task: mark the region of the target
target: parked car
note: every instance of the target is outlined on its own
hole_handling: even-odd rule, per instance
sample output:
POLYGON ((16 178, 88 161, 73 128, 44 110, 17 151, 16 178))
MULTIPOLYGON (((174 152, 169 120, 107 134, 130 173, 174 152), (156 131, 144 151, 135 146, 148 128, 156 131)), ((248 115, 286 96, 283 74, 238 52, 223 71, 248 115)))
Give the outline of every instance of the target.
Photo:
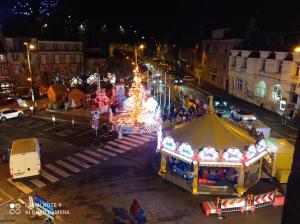
POLYGON ((194 177, 194 174, 191 170, 191 169, 188 164, 186 164, 182 162, 178 162, 174 164, 173 165, 172 170, 174 170, 172 171, 185 179, 190 179, 194 177))
POLYGON ((0 119, 3 123, 4 122, 9 119, 15 118, 19 118, 23 116, 24 114, 25 113, 21 110, 12 109, 8 108, 3 108, 5 109, 0 109, 0 119))
POLYGON ((237 109, 232 110, 231 113, 231 117, 234 119, 242 121, 242 120, 248 122, 256 121, 257 118, 256 117, 254 114, 245 110, 241 110, 237 108, 237 109))

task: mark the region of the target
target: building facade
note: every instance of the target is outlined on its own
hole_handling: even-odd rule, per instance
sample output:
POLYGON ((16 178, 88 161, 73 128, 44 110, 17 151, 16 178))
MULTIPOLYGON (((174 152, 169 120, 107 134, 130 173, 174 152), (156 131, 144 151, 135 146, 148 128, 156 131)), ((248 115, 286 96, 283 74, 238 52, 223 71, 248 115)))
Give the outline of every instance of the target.
POLYGON ((232 50, 229 59, 230 93, 233 95, 251 103, 258 105, 275 112, 282 113, 288 105, 289 106, 299 108, 300 102, 299 98, 300 90, 300 53, 293 52, 273 51, 232 50))
POLYGON ((40 84, 45 86, 49 86, 54 74, 59 74, 63 76, 70 76, 84 72, 84 47, 82 41, 63 41, 41 40, 37 40, 38 52, 38 56, 40 76, 40 84))
POLYGON ((202 81, 210 84, 218 88, 228 91, 229 89, 228 60, 229 54, 231 50, 242 42, 242 39, 231 38, 227 38, 226 33, 231 30, 227 29, 219 29, 212 32, 212 40, 203 40, 202 58, 202 62, 203 74, 202 81))

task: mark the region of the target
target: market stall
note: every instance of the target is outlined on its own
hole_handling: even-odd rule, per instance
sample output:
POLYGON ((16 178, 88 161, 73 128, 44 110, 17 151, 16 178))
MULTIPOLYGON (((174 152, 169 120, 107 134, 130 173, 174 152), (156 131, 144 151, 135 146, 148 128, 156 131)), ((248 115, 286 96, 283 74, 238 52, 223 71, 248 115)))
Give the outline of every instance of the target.
POLYGON ((268 148, 264 139, 256 139, 244 130, 232 124, 221 119, 214 113, 212 97, 210 97, 209 107, 205 115, 190 122, 185 123, 176 127, 173 130, 164 132, 164 137, 162 141, 160 150, 161 154, 161 167, 158 175, 172 182, 195 194, 241 195, 260 180, 260 175, 263 157, 269 153, 268 148))

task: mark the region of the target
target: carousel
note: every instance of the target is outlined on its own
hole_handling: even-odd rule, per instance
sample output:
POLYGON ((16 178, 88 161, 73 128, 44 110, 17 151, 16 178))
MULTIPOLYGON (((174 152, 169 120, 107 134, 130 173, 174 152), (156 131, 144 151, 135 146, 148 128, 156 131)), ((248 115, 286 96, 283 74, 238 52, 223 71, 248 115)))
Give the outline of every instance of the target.
POLYGON ((198 119, 183 124, 176 127, 170 131, 166 131, 160 145, 161 159, 161 165, 159 175, 164 178, 195 194, 236 195, 242 195, 251 187, 259 181, 261 173, 262 161, 265 155, 270 153, 264 138, 255 138, 244 130, 232 124, 221 119, 214 113, 213 102, 213 98, 211 95, 207 113, 198 119))
POLYGON ((128 93, 129 97, 123 101, 123 110, 115 116, 111 120, 113 128, 119 135, 120 140, 123 134, 140 134, 157 132, 158 136, 158 142, 161 142, 162 130, 162 123, 160 115, 160 108, 157 102, 151 95, 149 92, 145 91, 141 83, 141 75, 136 68, 132 86, 128 93))

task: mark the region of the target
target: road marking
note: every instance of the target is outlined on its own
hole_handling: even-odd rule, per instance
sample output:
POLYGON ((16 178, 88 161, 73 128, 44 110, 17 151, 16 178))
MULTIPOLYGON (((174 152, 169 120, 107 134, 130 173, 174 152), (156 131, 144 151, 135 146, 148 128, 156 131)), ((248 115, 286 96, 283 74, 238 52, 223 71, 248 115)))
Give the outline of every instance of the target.
POLYGON ((114 145, 118 147, 123 149, 128 150, 132 149, 132 147, 127 147, 129 146, 122 145, 122 142, 117 142, 112 141, 108 142, 109 144, 114 145))
POLYGON ((49 181, 53 183, 58 181, 59 179, 45 171, 46 170, 42 170, 41 172, 41 176, 49 181))
POLYGON ((124 153, 125 151, 118 149, 112 147, 108 145, 104 145, 103 147, 107 149, 111 150, 118 153, 124 153))
POLYGON ((0 200, 1 204, 0 202, 0 208, 3 204, 4 205, 14 200, 14 198, 10 195, 0 188, 0 193, 1 197, 4 197, 4 198, 1 198, 0 200), (5 200, 5 197, 8 199, 5 200), (1 202, 2 201, 4 202, 1 202))
POLYGON ((65 162, 61 160, 57 160, 59 161, 56 161, 56 163, 70 170, 75 173, 77 173, 81 172, 81 170, 65 162))
POLYGON ((46 184, 40 180, 38 179, 31 179, 33 180, 28 180, 36 186, 40 188, 42 188, 48 185, 46 184))
POLYGON ((16 126, 20 126, 24 125, 33 121, 33 119, 29 119, 31 120, 27 120, 26 122, 24 122, 14 125, 16 126))
POLYGON ((146 142, 147 142, 150 140, 147 138, 136 135, 131 135, 131 137, 136 139, 143 140, 146 142))
POLYGON ((30 129, 35 128, 39 126, 40 126, 51 123, 53 122, 44 122, 44 123, 33 125, 29 127, 30 129))
POLYGON ((142 144, 143 144, 147 141, 142 141, 135 139, 133 139, 127 136, 125 136, 122 138, 132 142, 142 144))
POLYGON ((137 136, 142 137, 148 139, 148 140, 152 140, 156 139, 156 137, 148 135, 141 135, 143 136, 139 135, 134 135, 137 136))
POLYGON ((58 168, 51 164, 48 164, 44 167, 46 167, 59 175, 63 177, 68 177, 71 175, 66 172, 58 168))
POLYGON ((84 152, 97 158, 98 159, 100 159, 107 160, 108 158, 109 157, 105 157, 105 156, 95 152, 96 151, 86 150, 84 152))
POLYGON ((79 160, 73 157, 67 157, 66 159, 74 163, 75 164, 76 164, 86 169, 92 167, 86 163, 79 160))
POLYGON ((99 161, 89 157, 80 153, 79 153, 75 154, 75 155, 85 160, 94 164, 99 164, 100 162, 99 161))
POLYGON ((99 148, 95 150, 106 155, 113 156, 113 157, 117 155, 117 154, 104 150, 100 148, 99 148))
POLYGON ((89 130, 82 132, 79 134, 75 136, 81 136, 86 134, 92 131, 93 131, 93 129, 89 129, 89 130))
POLYGON ((7 181, 14 185, 16 187, 21 191, 26 194, 28 194, 32 192, 33 192, 33 190, 22 182, 12 181, 12 179, 10 178, 8 178, 7 181))
POLYGON ((131 142, 127 141, 123 139, 117 139, 116 141, 120 142, 118 143, 123 143, 130 146, 137 147, 141 144, 135 144, 131 142))

